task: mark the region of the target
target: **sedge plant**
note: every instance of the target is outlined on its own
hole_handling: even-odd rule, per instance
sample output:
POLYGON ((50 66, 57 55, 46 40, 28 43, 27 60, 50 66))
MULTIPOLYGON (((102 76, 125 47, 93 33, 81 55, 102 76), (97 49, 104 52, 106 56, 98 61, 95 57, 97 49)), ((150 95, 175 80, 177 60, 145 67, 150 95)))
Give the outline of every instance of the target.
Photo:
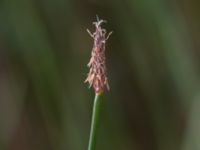
POLYGON ((88 148, 88 150, 95 150, 95 147, 97 139, 97 128, 98 130, 100 112, 102 97, 105 90, 105 89, 109 90, 109 86, 108 84, 106 67, 105 46, 106 42, 111 34, 113 33, 111 32, 107 34, 109 35, 106 34, 106 30, 101 27, 102 23, 104 23, 107 21, 103 20, 99 20, 98 15, 97 17, 97 21, 92 23, 95 25, 95 31, 96 32, 92 33, 87 29, 87 31, 89 34, 94 40, 93 48, 91 53, 91 57, 89 63, 88 62, 89 71, 88 75, 85 81, 86 82, 88 82, 90 87, 93 87, 95 94, 94 102, 93 106, 92 117, 90 133, 88 148))

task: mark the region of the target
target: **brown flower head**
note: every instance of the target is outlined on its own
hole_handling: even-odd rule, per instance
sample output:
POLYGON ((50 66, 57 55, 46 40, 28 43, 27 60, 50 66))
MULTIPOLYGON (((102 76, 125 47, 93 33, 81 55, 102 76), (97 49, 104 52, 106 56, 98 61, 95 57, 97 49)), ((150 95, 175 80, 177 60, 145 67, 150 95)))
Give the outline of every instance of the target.
POLYGON ((107 36, 106 34, 106 30, 101 27, 101 25, 103 22, 107 22, 104 20, 99 20, 98 15, 97 18, 97 22, 93 22, 93 25, 94 23, 96 29, 94 33, 92 34, 87 28, 87 31, 89 34, 94 40, 93 48, 91 54, 91 58, 88 64, 88 66, 90 69, 88 75, 88 76, 85 81, 89 83, 90 87, 93 86, 95 93, 99 94, 100 93, 104 91, 104 90, 106 86, 109 91, 109 87, 107 79, 106 64, 105 59, 106 61, 105 54, 105 45, 107 40, 112 33, 111 31, 107 36))

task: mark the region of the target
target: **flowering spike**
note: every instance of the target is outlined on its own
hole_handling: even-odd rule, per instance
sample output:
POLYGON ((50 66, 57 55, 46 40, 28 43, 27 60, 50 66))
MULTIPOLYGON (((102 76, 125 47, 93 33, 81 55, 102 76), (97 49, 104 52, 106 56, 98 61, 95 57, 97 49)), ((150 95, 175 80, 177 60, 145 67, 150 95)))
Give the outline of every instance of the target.
POLYGON ((85 81, 86 82, 88 82, 90 87, 93 86, 95 93, 99 94, 105 90, 103 89, 107 88, 108 91, 109 89, 106 67, 105 49, 105 45, 106 41, 112 33, 111 31, 107 36, 106 34, 106 30, 101 27, 101 25, 103 22, 107 22, 104 20, 99 20, 99 18, 97 15, 97 21, 92 23, 94 24, 96 29, 94 33, 92 34, 87 28, 87 31, 94 40, 93 49, 92 49, 90 61, 89 60, 88 66, 90 69, 87 77, 85 81))

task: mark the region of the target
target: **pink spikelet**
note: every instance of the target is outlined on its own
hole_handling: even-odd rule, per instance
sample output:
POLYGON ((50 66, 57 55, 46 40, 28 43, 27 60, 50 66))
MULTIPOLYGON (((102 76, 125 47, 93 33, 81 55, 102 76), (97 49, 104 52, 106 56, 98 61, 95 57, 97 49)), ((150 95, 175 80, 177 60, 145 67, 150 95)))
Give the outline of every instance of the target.
POLYGON ((92 23, 94 24, 96 29, 94 33, 91 33, 87 28, 87 31, 89 34, 94 40, 93 49, 92 47, 91 57, 89 62, 87 66, 89 67, 89 72, 85 82, 88 82, 90 87, 92 86, 94 89, 95 93, 99 94, 102 93, 106 87, 108 91, 109 90, 109 86, 107 76, 106 63, 105 50, 105 46, 106 42, 111 34, 113 33, 111 31, 107 36, 106 34, 106 30, 101 27, 102 23, 104 23, 107 21, 103 20, 99 20, 98 15, 97 17, 97 21, 92 23))

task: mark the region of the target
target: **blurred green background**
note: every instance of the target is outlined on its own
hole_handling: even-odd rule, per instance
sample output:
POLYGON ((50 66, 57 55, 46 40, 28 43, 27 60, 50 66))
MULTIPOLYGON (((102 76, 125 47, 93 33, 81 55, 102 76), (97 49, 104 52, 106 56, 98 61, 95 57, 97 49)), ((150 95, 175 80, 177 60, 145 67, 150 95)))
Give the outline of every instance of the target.
POLYGON ((97 13, 100 18, 109 21, 103 26, 109 31, 115 31, 107 43, 106 52, 109 82, 111 90, 105 94, 103 101, 103 107, 101 115, 101 123, 98 136, 97 150, 200 150, 200 88, 199 84, 200 74, 200 0, 194 0, 0 0, 0 150, 87 150, 92 106, 94 94, 93 90, 83 83, 88 72, 87 64, 89 60, 93 41, 86 31, 87 27, 94 32, 92 23, 97 13))

